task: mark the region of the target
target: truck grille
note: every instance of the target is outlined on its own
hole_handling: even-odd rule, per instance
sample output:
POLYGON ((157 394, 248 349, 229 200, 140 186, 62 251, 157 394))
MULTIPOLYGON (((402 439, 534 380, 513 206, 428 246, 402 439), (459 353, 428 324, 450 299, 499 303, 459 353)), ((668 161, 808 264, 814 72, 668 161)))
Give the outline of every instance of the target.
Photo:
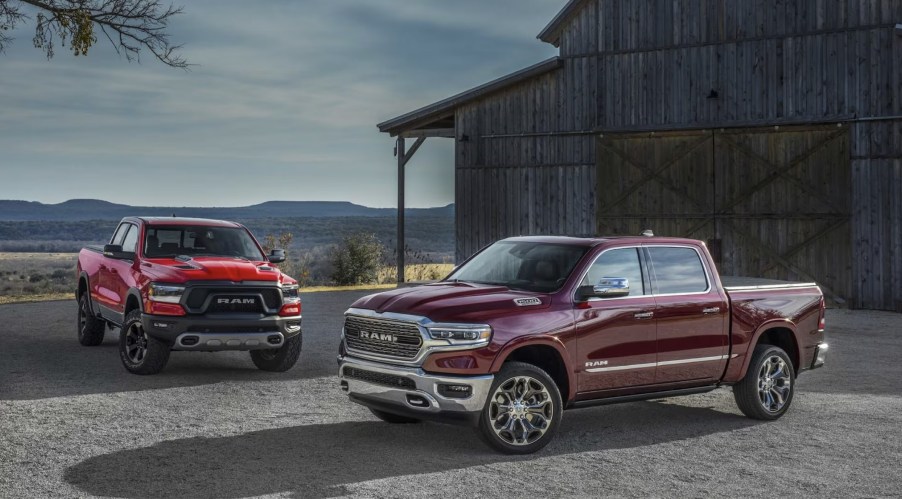
POLYGON ((239 287, 195 287, 189 288, 188 294, 185 304, 191 313, 265 313, 279 308, 282 300, 279 289, 272 287, 239 287), (220 298, 237 299, 246 298, 255 298, 254 303, 245 303, 239 302, 221 303, 216 300, 220 298), (203 306, 208 303, 205 310, 203 306))
POLYGON ((411 359, 416 357, 422 345, 422 337, 416 324, 391 320, 348 315, 345 322, 345 339, 349 349, 372 354, 403 359, 411 359))
POLYGON ((349 367, 344 367, 343 374, 345 377, 380 385, 402 388, 412 390, 416 388, 415 383, 410 379, 405 377, 375 372, 349 367))

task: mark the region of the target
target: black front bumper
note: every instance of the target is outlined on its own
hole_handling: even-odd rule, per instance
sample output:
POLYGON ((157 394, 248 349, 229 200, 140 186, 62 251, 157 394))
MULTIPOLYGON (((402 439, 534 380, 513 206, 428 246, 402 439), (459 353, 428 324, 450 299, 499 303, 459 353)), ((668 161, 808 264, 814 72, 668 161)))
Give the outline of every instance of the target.
POLYGON ((285 317, 254 314, 164 316, 143 314, 141 321, 147 335, 171 345, 173 350, 198 351, 247 350, 272 349, 282 347, 288 339, 301 334, 301 316, 285 317))

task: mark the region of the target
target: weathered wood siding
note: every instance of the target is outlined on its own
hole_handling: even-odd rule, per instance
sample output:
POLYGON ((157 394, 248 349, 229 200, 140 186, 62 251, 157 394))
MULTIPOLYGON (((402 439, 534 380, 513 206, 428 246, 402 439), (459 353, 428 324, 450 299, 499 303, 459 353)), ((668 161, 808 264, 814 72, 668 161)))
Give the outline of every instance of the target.
POLYGON ((596 118, 594 113, 596 97, 591 87, 579 85, 577 79, 587 74, 584 68, 567 64, 561 70, 514 87, 458 109, 456 113, 458 136, 456 151, 457 259, 465 259, 487 244, 504 237, 533 234, 558 234, 589 235, 595 232, 596 170, 594 135, 590 133, 560 136, 549 133, 570 129, 578 122, 578 130, 591 130, 596 118))
MULTIPOLYGON (((457 131, 470 139, 457 145, 458 259, 464 258, 495 239, 513 234, 582 233, 594 231, 597 198, 596 134, 666 130, 690 130, 817 123, 843 123, 849 127, 848 155, 851 162, 851 272, 837 289, 848 289, 854 307, 902 310, 902 186, 902 38, 893 27, 902 21, 902 0, 587 0, 584 7, 566 23, 559 40, 563 69, 458 108, 457 131)), ((799 252, 806 269, 822 264, 815 252, 799 252)), ((813 222, 803 233, 818 229, 813 222)))

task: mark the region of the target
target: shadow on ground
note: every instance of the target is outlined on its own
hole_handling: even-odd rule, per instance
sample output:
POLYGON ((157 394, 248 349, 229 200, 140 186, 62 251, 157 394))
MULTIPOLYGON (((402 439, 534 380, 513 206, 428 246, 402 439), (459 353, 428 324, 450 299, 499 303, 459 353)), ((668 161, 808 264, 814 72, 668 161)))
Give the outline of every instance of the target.
POLYGON ((336 357, 344 311, 354 300, 373 291, 349 291, 305 294, 303 298, 304 310, 304 347, 298 364, 287 373, 271 373, 260 371, 253 365, 247 352, 173 352, 165 371, 155 376, 139 376, 128 373, 121 364, 118 352, 118 330, 108 331, 102 346, 84 347, 77 342, 75 330, 76 302, 64 301, 7 305, 0 305, 0 400, 32 400, 53 397, 159 389, 201 385, 227 381, 291 380, 327 376, 336 374, 336 357))
POLYGON ((351 422, 290 427, 219 438, 192 438, 163 442, 150 447, 122 451, 90 458, 65 470, 64 479, 84 492, 95 495, 134 498, 172 497, 225 497, 232 498, 290 492, 297 497, 329 497, 348 493, 346 484, 400 476, 438 472, 494 463, 530 460, 555 455, 640 447, 735 430, 761 423, 737 415, 723 413, 712 409, 646 402, 567 412, 560 432, 546 449, 533 456, 515 457, 492 453, 469 428, 434 424, 390 425, 379 422, 351 422))

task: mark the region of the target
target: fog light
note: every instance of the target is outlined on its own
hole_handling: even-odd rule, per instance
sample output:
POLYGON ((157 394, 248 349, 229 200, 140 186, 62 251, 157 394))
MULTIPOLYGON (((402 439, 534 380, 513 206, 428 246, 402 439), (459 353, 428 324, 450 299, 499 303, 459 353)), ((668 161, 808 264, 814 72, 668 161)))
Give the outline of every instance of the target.
POLYGON ((438 384, 438 394, 446 398, 451 398, 462 399, 469 398, 472 394, 472 387, 468 385, 446 384, 438 384))

